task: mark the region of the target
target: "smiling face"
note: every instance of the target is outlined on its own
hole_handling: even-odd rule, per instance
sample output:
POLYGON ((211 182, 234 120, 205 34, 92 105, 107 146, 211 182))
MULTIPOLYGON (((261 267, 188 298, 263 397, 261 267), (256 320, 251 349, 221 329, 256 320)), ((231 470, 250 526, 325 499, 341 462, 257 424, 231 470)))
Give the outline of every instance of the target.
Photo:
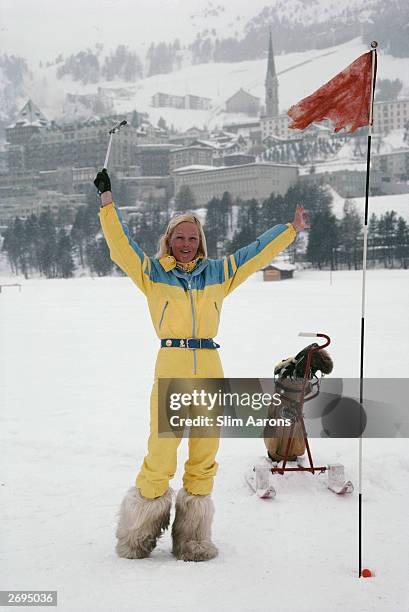
POLYGON ((199 246, 200 238, 198 229, 195 223, 187 221, 178 224, 173 231, 169 243, 174 257, 179 261, 183 263, 187 263, 193 260, 196 256, 199 246))

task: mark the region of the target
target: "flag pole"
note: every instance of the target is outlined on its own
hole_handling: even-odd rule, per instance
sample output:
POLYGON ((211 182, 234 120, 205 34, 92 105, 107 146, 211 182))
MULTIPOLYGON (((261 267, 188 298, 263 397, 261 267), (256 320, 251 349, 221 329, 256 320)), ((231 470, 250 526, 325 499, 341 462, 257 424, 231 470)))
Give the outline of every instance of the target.
MULTIPOLYGON (((376 49, 379 44, 375 41, 371 41, 371 81, 370 100, 367 142, 366 184, 365 191, 364 235, 362 277, 361 327, 360 348, 360 394, 361 416, 362 419, 363 399, 364 367, 364 341, 365 319, 365 302, 367 255, 368 223, 368 213, 370 165, 371 142, 373 122, 373 105, 376 77, 377 53, 376 49)), ((362 577, 362 475, 363 451, 362 426, 359 441, 359 479, 358 502, 358 527, 359 535, 358 552, 359 558, 358 567, 358 576, 362 577)))

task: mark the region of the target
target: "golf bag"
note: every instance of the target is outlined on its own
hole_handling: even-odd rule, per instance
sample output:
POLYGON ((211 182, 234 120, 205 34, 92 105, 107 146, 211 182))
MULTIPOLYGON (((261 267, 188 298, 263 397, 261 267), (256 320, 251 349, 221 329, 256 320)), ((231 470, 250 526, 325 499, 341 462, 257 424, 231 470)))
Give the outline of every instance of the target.
MULTIPOLYGON (((319 347, 315 343, 307 346, 294 357, 285 359, 276 365, 274 372, 275 386, 275 392, 281 395, 281 404, 277 406, 272 404, 269 408, 268 419, 289 419, 295 425, 292 429, 290 445, 287 460, 294 461, 305 453, 306 447, 301 421, 298 417, 302 411, 301 401, 305 376, 304 402, 316 397, 319 392, 319 378, 315 375, 319 370, 323 374, 329 374, 333 368, 333 362, 327 351, 321 350, 313 353, 308 374, 305 371, 309 349, 319 347)), ((264 430, 264 440, 268 455, 271 460, 279 462, 285 458, 291 428, 283 425, 271 426, 267 425, 264 430)))

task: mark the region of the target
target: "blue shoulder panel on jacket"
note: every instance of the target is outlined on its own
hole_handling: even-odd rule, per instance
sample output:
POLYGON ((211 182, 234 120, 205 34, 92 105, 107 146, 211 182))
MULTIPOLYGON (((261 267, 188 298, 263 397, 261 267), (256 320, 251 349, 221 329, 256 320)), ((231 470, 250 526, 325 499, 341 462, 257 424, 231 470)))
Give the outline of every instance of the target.
MULTIPOLYGON (((261 235, 252 243, 238 250, 234 253, 234 257, 237 267, 239 267, 243 265, 259 253, 270 243, 281 234, 288 229, 288 226, 284 224, 278 224, 268 230, 261 235)), ((230 275, 230 268, 229 270, 229 277, 230 275)))
POLYGON ((150 280, 155 283, 162 283, 174 286, 181 286, 180 282, 176 276, 170 272, 166 272, 156 257, 150 257, 151 265, 150 280))
MULTIPOLYGON (((193 288, 200 290, 204 289, 207 285, 222 284, 224 280, 223 264, 223 260, 216 260, 208 259, 198 264, 198 265, 191 275, 193 288)), ((155 283, 162 283, 174 286, 183 287, 180 279, 187 279, 187 274, 175 269, 166 272, 157 258, 151 257, 150 259, 151 265, 150 280, 155 283)))
POLYGON ((224 280, 224 271, 223 260, 208 259, 206 268, 202 272, 198 274, 195 286, 199 290, 203 289, 207 286, 218 284, 223 284, 224 280))

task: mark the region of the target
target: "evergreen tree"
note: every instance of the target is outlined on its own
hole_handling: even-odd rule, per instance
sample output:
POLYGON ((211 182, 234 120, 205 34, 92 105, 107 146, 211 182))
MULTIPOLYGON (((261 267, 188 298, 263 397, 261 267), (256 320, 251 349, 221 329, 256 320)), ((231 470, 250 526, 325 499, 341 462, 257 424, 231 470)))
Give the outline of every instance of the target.
POLYGON ((217 257, 217 244, 219 240, 219 225, 221 214, 221 202, 219 198, 213 197, 208 203, 206 207, 206 222, 205 227, 207 248, 209 257, 217 257))
MULTIPOLYGON (((8 99, 16 98, 16 96, 26 96, 26 78, 32 76, 28 67, 26 59, 18 56, 5 54, 0 57, 0 71, 2 74, 3 82, 7 83, 6 89, 4 91, 2 103, 6 105, 8 99)), ((3 107, 3 115, 5 111, 3 107)))
POLYGON ((126 81, 134 81, 141 77, 143 72, 141 62, 139 58, 135 53, 130 51, 125 45, 119 45, 114 52, 106 58, 105 63, 102 68, 102 75, 109 81, 119 79, 121 78, 126 81))
POLYGON ((25 234, 23 221, 18 217, 16 217, 12 225, 5 230, 2 250, 7 252, 10 265, 14 274, 23 274, 27 279, 28 267, 25 246, 25 234))
POLYGON ((34 214, 31 214, 26 220, 24 224, 26 249, 27 249, 27 257, 29 269, 39 271, 40 266, 39 259, 39 255, 41 246, 40 237, 40 229, 38 217, 34 214))
POLYGON ((69 206, 68 206, 63 205, 58 208, 57 212, 56 221, 56 226, 58 227, 62 227, 72 225, 73 221, 73 214, 69 206))
POLYGON ((176 195, 175 200, 175 205, 178 211, 185 212, 189 210, 194 207, 195 203, 195 199, 193 193, 188 185, 182 185, 176 195))
POLYGON ((132 215, 128 222, 128 225, 131 235, 139 245, 147 254, 152 255, 156 252, 158 238, 158 234, 154 218, 156 217, 152 210, 145 210, 132 215))
MULTIPOLYGON (((87 236, 91 238, 97 234, 100 230, 99 212, 100 208, 100 200, 96 193, 95 188, 90 188, 87 194, 86 199, 86 204, 84 214, 84 230, 87 236)), ((116 176, 113 172, 110 172, 111 181, 115 185, 118 180, 116 176)))
POLYGON ((362 224, 360 215, 357 211, 355 203, 351 200, 345 202, 343 210, 343 217, 340 226, 340 245, 344 256, 344 260, 350 270, 353 264, 354 269, 358 269, 362 258, 362 241, 361 237, 362 233, 362 224))
POLYGON ((375 214, 376 213, 372 213, 369 219, 368 230, 368 261, 376 261, 377 257, 377 246, 379 246, 378 225, 378 220, 375 214))
POLYGON ((299 182, 289 188, 285 196, 285 201, 287 205, 287 214, 289 218, 293 216, 296 206, 301 203, 308 212, 309 211, 311 223, 314 223, 315 214, 322 212, 330 212, 332 207, 332 197, 326 188, 320 185, 311 184, 299 182))
POLYGON ((86 51, 82 51, 72 55, 63 62, 57 69, 57 77, 61 78, 66 75, 71 75, 74 81, 80 81, 84 84, 93 83, 97 83, 100 78, 100 69, 98 57, 88 49, 86 51))
POLYGON ((229 191, 225 191, 222 196, 221 202, 220 207, 221 205, 222 225, 222 232, 224 235, 224 240, 225 240, 227 233, 232 227, 233 219, 232 221, 233 207, 233 199, 229 191))
POLYGON ((115 199, 119 204, 121 206, 130 206, 135 203, 131 196, 131 191, 129 186, 129 182, 125 180, 116 180, 115 185, 115 199))
POLYGON ((147 255, 154 256, 158 250, 158 244, 160 235, 164 233, 169 220, 167 210, 156 204, 154 204, 145 210, 140 210, 136 213, 132 214, 127 222, 131 237, 137 242, 147 255))
MULTIPOLYGON (((70 234, 70 238, 75 251, 78 253, 79 262, 81 267, 88 266, 91 270, 92 262, 88 261, 88 253, 93 252, 88 248, 88 244, 93 242, 96 236, 101 230, 99 218, 99 208, 100 204, 96 195, 95 190, 90 189, 86 197, 86 205, 79 208, 74 219, 70 234)), ((111 172, 111 178, 114 182, 114 174, 111 172)))
POLYGON ((210 257, 219 257, 219 252, 224 246, 227 240, 227 235, 231 225, 232 203, 232 198, 229 192, 225 191, 221 199, 214 197, 207 203, 206 222, 205 227, 208 252, 210 257))
POLYGON ((387 212, 379 218, 378 229, 379 235, 383 249, 382 248, 383 262, 385 267, 393 267, 394 249, 395 249, 397 228, 397 216, 396 212, 392 210, 387 212))
POLYGON ((262 202, 260 213, 260 227, 261 231, 265 231, 269 228, 279 223, 282 223, 293 217, 294 210, 292 210, 292 206, 287 199, 280 195, 275 195, 273 192, 267 199, 262 202))
POLYGON ((403 82, 398 78, 393 80, 387 79, 381 79, 377 80, 377 86, 376 101, 383 101, 396 100, 403 86, 403 82))
POLYGON ((18 256, 17 264, 20 271, 24 276, 26 278, 28 278, 28 262, 26 246, 26 235, 24 229, 24 224, 20 218, 16 218, 15 223, 13 230, 15 238, 15 242, 17 250, 17 258, 18 256))
POLYGON ((78 254, 80 266, 83 267, 85 264, 85 251, 86 237, 84 227, 85 205, 78 208, 72 227, 70 235, 73 246, 78 250, 78 254))
POLYGON ((407 269, 409 262, 409 228, 407 222, 401 217, 399 217, 397 222, 396 237, 396 244, 395 255, 398 260, 400 260, 400 264, 402 268, 407 269))
POLYGON ((148 51, 147 56, 148 64, 149 64, 148 77, 157 74, 165 74, 172 71, 175 52, 171 45, 168 45, 164 42, 160 42, 156 47, 153 42, 148 51))
POLYGON ((41 273, 48 278, 55 278, 57 275, 57 244, 56 229, 53 217, 49 209, 41 213, 39 220, 39 232, 41 247, 40 245, 39 260, 39 268, 41 273))
POLYGON ((252 243, 257 237, 259 233, 259 205, 257 199, 253 199, 248 201, 242 202, 238 201, 239 209, 238 221, 236 230, 231 241, 227 243, 226 248, 227 252, 234 252, 239 249, 252 243))
POLYGON ((213 58, 215 62, 240 62, 244 60, 247 56, 246 51, 240 41, 235 38, 230 37, 217 42, 213 53, 213 58))
POLYGON ((315 213, 314 223, 310 226, 307 251, 307 258, 312 264, 320 269, 329 263, 332 269, 336 268, 336 262, 335 255, 339 242, 339 235, 337 219, 329 210, 315 213))
POLYGON ((158 127, 164 130, 167 130, 168 128, 168 127, 164 118, 161 116, 158 121, 158 127))
POLYGON ((75 267, 73 257, 71 239, 64 229, 60 229, 57 236, 56 263, 57 276, 64 278, 71 278, 73 275, 75 267))
POLYGON ((109 274, 113 268, 113 263, 110 257, 109 249, 106 242, 105 238, 97 238, 99 239, 94 239, 88 242, 86 246, 86 253, 87 259, 91 273, 95 273, 99 276, 104 276, 109 274))
POLYGON ((374 11, 372 12, 371 17, 364 25, 363 40, 382 40, 382 45, 386 52, 396 57, 403 57, 407 58, 409 55, 409 39, 407 27, 409 20, 409 8, 406 0, 394 0, 394 2, 379 3, 374 11))

